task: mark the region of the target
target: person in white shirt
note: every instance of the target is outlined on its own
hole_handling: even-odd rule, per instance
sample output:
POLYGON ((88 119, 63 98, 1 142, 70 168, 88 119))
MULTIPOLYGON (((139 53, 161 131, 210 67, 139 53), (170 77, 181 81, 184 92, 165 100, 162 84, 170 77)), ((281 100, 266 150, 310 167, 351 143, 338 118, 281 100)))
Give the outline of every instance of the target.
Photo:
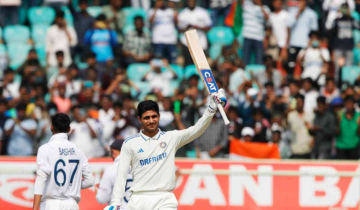
POLYGON ((187 7, 180 12, 178 18, 178 22, 179 32, 181 32, 180 40, 182 45, 182 50, 185 61, 184 66, 189 65, 193 63, 191 56, 188 49, 185 37, 183 33, 190 29, 196 29, 198 34, 201 45, 204 51, 208 49, 208 45, 206 33, 210 30, 212 23, 210 16, 207 10, 203 8, 196 6, 196 0, 187 0, 187 7))
POLYGON ((300 92, 304 97, 304 111, 308 113, 313 113, 315 108, 317 107, 317 99, 319 96, 320 95, 318 91, 314 89, 314 81, 310 78, 305 78, 303 81, 302 88, 300 91, 300 92))
MULTIPOLYGON (((121 148, 123 144, 124 140, 116 140, 111 144, 110 148, 110 152, 111 156, 114 161, 114 164, 108 167, 105 171, 101 179, 100 183, 99 188, 95 187, 96 191, 96 197, 97 201, 101 204, 110 203, 112 193, 116 178, 117 169, 119 164, 120 158, 121 148)), ((133 179, 131 174, 131 170, 129 167, 126 183, 125 196, 123 197, 121 209, 127 209, 128 202, 130 199, 131 194, 129 191, 132 185, 133 179)))
POLYGON ((61 113, 53 116, 51 120, 52 122, 51 128, 53 135, 49 141, 49 142, 39 148, 37 158, 37 164, 36 179, 34 189, 34 199, 33 210, 52 210, 56 209, 61 210, 79 210, 78 203, 80 200, 80 190, 94 186, 94 178, 88 163, 88 161, 81 149, 80 149, 74 144, 68 141, 68 136, 67 134, 70 130, 70 118, 66 115, 61 113))
POLYGON ((176 11, 171 8, 167 7, 167 3, 163 0, 156 0, 154 9, 149 10, 148 16, 152 29, 152 42, 154 45, 154 51, 155 57, 163 58, 167 58, 170 63, 175 63, 177 56, 177 46, 176 48, 177 40, 177 33, 176 29, 177 19, 178 16, 176 11))
POLYGON ((57 66, 57 62, 55 54, 58 51, 64 51, 64 65, 65 67, 69 66, 72 62, 70 51, 70 47, 75 47, 78 41, 76 33, 73 27, 67 25, 65 20, 63 11, 57 11, 55 19, 55 24, 50 27, 47 32, 46 37, 46 44, 47 62, 49 66, 57 66))
POLYGON ((288 21, 289 15, 287 11, 283 9, 283 0, 274 0, 272 3, 274 10, 274 11, 270 13, 269 17, 269 21, 271 28, 273 34, 275 35, 277 43, 277 47, 279 48, 280 55, 279 59, 286 60, 287 58, 287 43, 289 30, 288 29, 288 21))
POLYGON ((155 209, 159 210, 170 209, 177 209, 177 201, 174 195, 171 191, 175 188, 175 154, 178 149, 202 135, 211 122, 214 115, 217 109, 217 104, 226 105, 226 97, 223 89, 219 89, 218 92, 212 93, 210 103, 203 115, 194 126, 184 130, 164 132, 158 128, 160 116, 158 103, 151 101, 143 101, 138 106, 138 118, 144 129, 138 134, 126 139, 122 148, 118 170, 111 200, 111 205, 123 206, 122 200, 125 194, 126 182, 129 167, 131 166, 133 179, 134 181, 130 191, 132 195, 128 204, 128 209, 155 209))
POLYGON ((353 0, 324 0, 322 6, 322 8, 323 10, 328 12, 326 19, 325 25, 325 29, 328 30, 330 30, 332 26, 334 21, 337 17, 339 13, 338 14, 339 9, 343 4, 347 4, 350 10, 353 11, 355 10, 355 1, 353 0))
POLYGON ((164 96, 166 97, 170 95, 170 81, 174 79, 177 79, 177 75, 176 73, 171 67, 166 59, 161 60, 159 59, 153 59, 150 63, 151 68, 149 72, 146 73, 142 79, 144 81, 149 81, 149 86, 152 92, 157 93, 155 94, 161 93, 163 97, 164 96), (162 67, 166 67, 166 71, 162 71, 161 69, 162 67))
POLYGON ((326 48, 322 48, 320 45, 320 37, 318 33, 314 31, 309 34, 310 39, 309 43, 311 43, 309 47, 300 51, 298 55, 298 62, 303 62, 304 66, 304 69, 301 75, 302 78, 306 78, 309 77, 314 81, 315 81, 320 85, 325 85, 326 79, 325 73, 327 72, 327 68, 328 66, 327 64, 330 60, 330 54, 328 49, 326 48))
POLYGON ((70 124, 71 128, 71 132, 69 133, 69 137, 70 141, 76 145, 84 151, 85 155, 89 158, 98 157, 102 157, 105 153, 105 149, 102 140, 102 127, 100 123, 96 120, 92 118, 88 117, 87 110, 79 106, 74 106, 72 109, 74 118, 75 120, 70 124))

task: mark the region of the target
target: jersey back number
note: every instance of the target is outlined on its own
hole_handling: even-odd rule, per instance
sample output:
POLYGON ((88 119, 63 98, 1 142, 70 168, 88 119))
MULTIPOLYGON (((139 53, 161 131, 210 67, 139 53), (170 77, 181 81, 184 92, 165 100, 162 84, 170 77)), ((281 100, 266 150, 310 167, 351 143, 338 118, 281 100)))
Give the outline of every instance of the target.
MULTIPOLYGON (((66 167, 66 164, 64 160, 60 159, 55 163, 54 171, 54 175, 55 183, 59 186, 61 187, 65 185, 66 181, 67 178, 66 173, 62 167, 66 167), (61 176, 63 177, 62 181, 63 180, 61 184, 58 179, 60 175, 61 176)), ((73 180, 77 170, 79 162, 79 160, 74 159, 70 159, 68 163, 69 164, 76 164, 74 169, 71 173, 71 175, 69 185, 72 186, 73 180)))

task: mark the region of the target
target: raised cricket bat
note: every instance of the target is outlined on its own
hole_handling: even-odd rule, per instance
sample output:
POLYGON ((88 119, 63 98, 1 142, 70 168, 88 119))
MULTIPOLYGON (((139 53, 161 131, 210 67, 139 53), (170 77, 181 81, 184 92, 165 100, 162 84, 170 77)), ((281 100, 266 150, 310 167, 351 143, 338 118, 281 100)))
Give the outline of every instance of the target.
MULTIPOLYGON (((210 94, 218 91, 218 87, 215 80, 209 65, 207 61, 207 59, 201 46, 198 35, 196 30, 190 30, 185 32, 185 35, 188 47, 193 60, 195 64, 199 74, 203 81, 205 85, 205 86, 210 94)), ((230 123, 227 117, 221 104, 217 104, 219 110, 226 125, 230 123)))

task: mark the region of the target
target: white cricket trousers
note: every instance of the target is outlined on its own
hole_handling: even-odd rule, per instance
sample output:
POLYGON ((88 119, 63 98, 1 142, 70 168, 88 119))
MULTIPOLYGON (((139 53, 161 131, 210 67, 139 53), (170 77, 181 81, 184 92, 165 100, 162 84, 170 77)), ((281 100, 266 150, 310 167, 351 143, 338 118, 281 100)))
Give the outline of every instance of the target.
POLYGON ((178 203, 176 199, 176 198, 172 192, 140 192, 142 193, 136 192, 138 193, 133 193, 130 198, 130 200, 128 204, 128 210, 177 210, 178 203))
POLYGON ((46 199, 45 201, 41 202, 40 206, 40 210, 79 210, 79 207, 77 203, 74 199, 61 200, 59 199, 46 199))

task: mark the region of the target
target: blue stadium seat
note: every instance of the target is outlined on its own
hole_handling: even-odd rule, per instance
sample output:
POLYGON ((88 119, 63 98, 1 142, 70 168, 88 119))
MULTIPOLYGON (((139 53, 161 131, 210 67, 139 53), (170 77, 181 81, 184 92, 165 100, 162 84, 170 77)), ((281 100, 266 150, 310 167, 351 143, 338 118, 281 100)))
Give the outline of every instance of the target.
POLYGON ((87 8, 87 13, 88 11, 89 15, 95 18, 102 13, 102 7, 98 6, 91 6, 87 8))
POLYGON ((354 57, 354 65, 359 65, 360 63, 360 48, 355 48, 353 49, 354 57))
POLYGON ((358 66, 346 66, 342 68, 341 80, 344 82, 349 82, 350 84, 354 84, 356 80, 360 74, 360 67, 358 66))
POLYGON ((26 59, 28 55, 29 50, 31 49, 31 45, 30 45, 26 43, 17 44, 19 43, 14 43, 12 44, 8 44, 7 47, 8 55, 10 59, 10 67, 13 69, 17 69, 20 65, 24 64, 23 63, 26 59))
POLYGON ((3 34, 2 36, 3 32, 1 26, 0 29, 0 40, 2 40, 3 34))
POLYGON ((232 43, 234 39, 234 35, 230 27, 218 26, 217 27, 213 27, 208 33, 208 39, 211 45, 212 44, 219 44, 228 45, 232 44, 232 43))
POLYGON ((145 22, 146 20, 147 15, 145 10, 141 8, 138 8, 127 7, 122 9, 122 10, 125 14, 126 18, 125 21, 125 25, 133 25, 134 21, 134 17, 138 16, 142 16, 144 19, 145 22))
POLYGON ((213 61, 217 59, 216 58, 220 55, 222 51, 222 46, 224 45, 220 44, 214 44, 213 46, 212 44, 209 50, 210 57, 213 61))
POLYGON ((150 65, 141 63, 133 63, 135 64, 131 64, 127 69, 127 75, 129 79, 135 82, 141 81, 142 77, 150 70, 150 65))
POLYGON ((36 45, 35 47, 36 53, 37 51, 39 61, 41 65, 42 66, 46 66, 46 50, 45 45, 44 45, 38 44, 40 45, 36 45))
POLYGON ((0 56, 2 56, 6 55, 6 48, 4 44, 0 44, 0 56))
POLYGON ((53 23, 55 16, 55 12, 53 8, 49 7, 31 7, 28 12, 28 16, 29 20, 32 25, 40 24, 49 25, 53 23))
POLYGON ((65 18, 67 25, 72 26, 74 26, 74 19, 68 7, 67 6, 63 6, 62 9, 63 13, 64 11, 65 17, 65 18))
POLYGON ((4 39, 7 44, 16 43, 25 43, 29 40, 30 36, 30 31, 28 27, 20 25, 9 25, 4 28, 4 39))
POLYGON ((36 43, 34 44, 45 44, 46 34, 49 27, 48 25, 35 25, 32 27, 31 36, 32 40, 36 43))

